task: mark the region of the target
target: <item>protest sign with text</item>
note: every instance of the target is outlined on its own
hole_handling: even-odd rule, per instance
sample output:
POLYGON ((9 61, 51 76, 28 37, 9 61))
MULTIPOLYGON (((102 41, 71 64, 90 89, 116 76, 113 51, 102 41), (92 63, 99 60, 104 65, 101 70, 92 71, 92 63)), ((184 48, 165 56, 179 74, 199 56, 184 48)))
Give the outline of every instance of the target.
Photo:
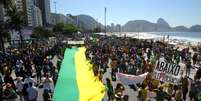
POLYGON ((180 82, 183 71, 181 68, 181 66, 175 63, 168 63, 164 61, 157 61, 156 64, 156 66, 154 70, 154 78, 164 82, 166 82, 174 84, 179 84, 180 82))

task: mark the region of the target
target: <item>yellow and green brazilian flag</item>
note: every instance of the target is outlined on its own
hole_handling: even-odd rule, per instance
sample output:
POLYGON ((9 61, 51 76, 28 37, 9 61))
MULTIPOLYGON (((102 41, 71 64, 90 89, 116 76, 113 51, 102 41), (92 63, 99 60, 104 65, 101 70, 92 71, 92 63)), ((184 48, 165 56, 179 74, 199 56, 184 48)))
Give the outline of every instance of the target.
POLYGON ((65 52, 64 58, 62 63, 57 82, 54 92, 53 99, 55 101, 102 101, 103 98, 105 93, 105 88, 103 84, 98 78, 99 77, 94 76, 94 74, 92 68, 91 70, 92 66, 86 58, 85 54, 86 48, 84 47, 79 47, 81 48, 76 48, 66 49, 65 52))

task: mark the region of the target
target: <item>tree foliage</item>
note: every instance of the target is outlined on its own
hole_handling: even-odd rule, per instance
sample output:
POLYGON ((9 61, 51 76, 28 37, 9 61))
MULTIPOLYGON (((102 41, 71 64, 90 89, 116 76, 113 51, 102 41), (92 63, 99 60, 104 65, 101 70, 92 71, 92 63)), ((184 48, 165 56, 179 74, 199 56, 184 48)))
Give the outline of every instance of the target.
POLYGON ((54 33, 67 35, 68 34, 77 33, 79 31, 77 27, 78 26, 76 26, 72 24, 56 23, 58 24, 54 25, 53 30, 54 33))
POLYGON ((25 21, 24 18, 26 18, 22 15, 24 15, 22 11, 18 11, 16 7, 17 6, 15 6, 11 7, 11 8, 6 10, 6 16, 8 16, 7 22, 9 23, 9 26, 11 30, 15 30, 20 32, 24 25, 25 25, 25 21))
POLYGON ((10 32, 13 32, 13 30, 18 32, 18 33, 20 37, 20 45, 22 48, 23 44, 23 38, 22 33, 21 31, 23 27, 25 24, 25 19, 24 21, 25 16, 22 11, 18 11, 18 10, 15 4, 10 1, 12 0, 9 0, 5 2, 2 2, 4 6, 5 10, 5 16, 7 17, 6 22, 9 26, 8 29, 12 31, 10 32))
POLYGON ((71 24, 66 24, 64 27, 64 34, 70 34, 75 33, 79 31, 77 27, 75 25, 71 24))
POLYGON ((15 4, 10 0, 0 0, 0 5, 3 5, 7 19, 5 22, 3 21, 0 22, 1 23, 0 25, 1 25, 0 29, 0 33, 1 39, 0 37, 1 47, 4 52, 4 42, 3 37, 8 39, 9 38, 10 38, 9 30, 14 30, 19 31, 21 41, 22 43, 22 38, 21 31, 23 24, 24 21, 22 17, 23 13, 22 15, 21 12, 18 11, 15 4))
POLYGON ((95 28, 94 28, 93 32, 97 33, 100 32, 101 32, 101 28, 97 27, 95 28))
POLYGON ((58 24, 54 25, 53 30, 54 33, 57 33, 62 34, 63 32, 64 27, 64 23, 56 23, 58 24))
POLYGON ((0 5, 1 3, 4 7, 4 8, 8 9, 13 6, 12 3, 12 1, 10 0, 0 0, 0 5))
POLYGON ((40 27, 35 27, 33 30, 33 34, 30 36, 33 38, 47 38, 55 36, 54 35, 51 31, 43 27, 39 26, 40 27))

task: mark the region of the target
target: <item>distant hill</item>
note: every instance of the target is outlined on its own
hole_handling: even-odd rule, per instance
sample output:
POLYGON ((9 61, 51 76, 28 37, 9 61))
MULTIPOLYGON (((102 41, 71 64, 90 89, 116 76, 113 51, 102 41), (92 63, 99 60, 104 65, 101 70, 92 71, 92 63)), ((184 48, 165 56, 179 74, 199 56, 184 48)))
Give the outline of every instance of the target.
POLYGON ((156 31, 162 32, 160 31, 164 32, 168 31, 172 31, 172 30, 169 25, 164 19, 160 18, 157 20, 156 27, 156 31))
POLYGON ((68 14, 67 13, 66 19, 67 17, 67 22, 73 24, 77 25, 78 23, 79 28, 83 31, 91 31, 95 29, 97 27, 102 28, 103 30, 104 27, 101 23, 97 22, 94 18, 88 15, 81 15, 75 16, 68 14))
POLYGON ((98 22, 92 17, 88 15, 77 15, 77 16, 69 14, 63 15, 64 14, 55 13, 51 13, 52 21, 52 25, 53 25, 57 23, 61 23, 72 24, 77 26, 78 24, 79 29, 83 32, 90 32, 96 30, 103 30, 105 28, 102 24, 98 22))
POLYGON ((164 19, 160 18, 158 19, 156 24, 161 27, 171 27, 169 25, 164 19))
POLYGON ((178 26, 171 28, 174 30, 172 31, 181 32, 188 32, 189 30, 187 27, 183 26, 178 26))
POLYGON ((147 32, 155 30, 155 24, 147 21, 145 20, 136 20, 134 21, 130 21, 126 23, 123 27, 123 30, 128 32, 132 32, 143 31, 141 30, 146 31, 147 31, 147 32))
POLYGON ((193 32, 201 32, 201 25, 195 25, 191 27, 190 26, 190 31, 193 32))
POLYGON ((104 26, 102 25, 98 22, 92 17, 87 15, 78 15, 78 22, 80 27, 85 30, 94 30, 97 26, 102 27, 104 26))
MULTIPOLYGON (((110 25, 107 25, 107 31, 112 32, 124 31, 125 32, 159 32, 174 32, 172 31, 181 32, 201 32, 201 25, 194 25, 189 28, 188 28, 184 26, 180 26, 172 27, 168 24, 169 23, 162 18, 159 18, 156 22, 156 23, 151 22, 144 20, 133 20, 129 21, 124 25, 119 25, 121 24, 114 25, 114 23, 112 23, 110 27, 110 25)), ((101 28, 101 30, 104 30, 105 27, 100 23, 98 22, 92 17, 88 15, 83 15, 74 16, 70 14, 67 14, 66 17, 66 22, 64 23, 70 23, 76 25, 78 21, 79 27, 80 29, 84 31, 91 31, 95 29, 96 28, 101 28)))
POLYGON ((135 32, 139 31, 144 32, 174 32, 172 31, 181 32, 201 32, 201 25, 193 25, 192 27, 188 28, 184 26, 182 26, 170 27, 169 25, 164 19, 160 18, 159 18, 156 23, 154 23, 144 20, 140 20, 128 21, 123 27, 123 31, 130 32, 135 32))
POLYGON ((164 19, 160 18, 157 20, 157 23, 152 23, 148 21, 144 20, 140 20, 128 21, 123 27, 123 31, 130 32, 136 32, 140 31, 143 32, 141 31, 146 32, 151 32, 155 31, 157 32, 164 31, 162 32, 167 31, 172 31, 171 27, 169 25, 164 19))

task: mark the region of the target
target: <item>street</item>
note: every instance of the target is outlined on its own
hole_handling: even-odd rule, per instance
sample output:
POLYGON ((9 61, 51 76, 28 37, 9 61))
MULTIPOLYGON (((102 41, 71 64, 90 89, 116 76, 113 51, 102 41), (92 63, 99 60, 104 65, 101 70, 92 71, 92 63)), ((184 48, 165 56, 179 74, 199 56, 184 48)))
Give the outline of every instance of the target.
MULTIPOLYGON (((138 91, 135 91, 128 86, 124 85, 125 88, 124 95, 128 95, 129 97, 129 101, 138 101, 137 97, 138 95, 138 91)), ((111 68, 107 68, 107 72, 103 75, 103 83, 106 84, 106 78, 110 78, 111 80, 111 68)), ((38 101, 43 101, 43 88, 38 88, 37 86, 38 92, 38 101)), ((193 68, 191 69, 190 78, 193 79, 194 75, 195 74, 197 70, 196 68, 193 68)), ((55 67, 57 63, 57 56, 55 56, 52 61, 54 65, 55 67)), ((118 78, 116 82, 112 82, 113 88, 115 88, 117 83, 122 83, 118 80, 118 78)), ((107 99, 107 94, 105 94, 104 100, 106 101, 107 99)), ((13 70, 12 76, 15 77, 16 77, 14 72, 13 70)), ((149 98, 152 100, 150 101, 155 101, 155 99, 153 98, 149 98)), ((19 96, 18 99, 15 101, 20 101, 19 96)), ((188 98, 187 96, 187 101, 189 100, 189 96, 188 98)), ((182 62, 180 65, 184 65, 182 62)), ((185 73, 185 71, 183 74, 184 77, 185 73)), ((36 82, 36 77, 34 79, 36 82)), ((188 96, 188 94, 186 95, 188 96)), ((189 87, 190 89, 190 86, 189 87)))

